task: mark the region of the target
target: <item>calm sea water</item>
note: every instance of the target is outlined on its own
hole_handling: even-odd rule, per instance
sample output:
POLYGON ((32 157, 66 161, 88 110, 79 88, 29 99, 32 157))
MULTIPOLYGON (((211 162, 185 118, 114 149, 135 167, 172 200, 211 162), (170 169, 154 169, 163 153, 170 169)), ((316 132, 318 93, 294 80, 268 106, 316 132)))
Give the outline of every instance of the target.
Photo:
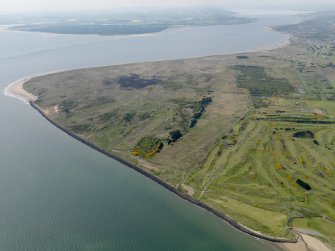
MULTIPOLYGON (((209 213, 185 201, 123 165, 100 154, 69 137, 51 125, 32 109, 18 100, 0 95, 0 250, 6 251, 89 250, 130 250, 145 251, 156 250, 185 251, 189 250, 248 251, 252 250, 263 251, 280 250, 276 246, 265 241, 257 240, 238 231, 209 213)), ((151 36, 114 38, 110 37, 58 35, 0 31, 0 88, 4 89, 10 82, 26 76, 51 71, 110 64, 202 56, 216 54, 239 52, 271 47, 287 40, 287 35, 269 31, 265 28, 270 25, 297 22, 296 17, 280 17, 264 18, 260 21, 250 24, 231 26, 198 27, 181 30, 172 30, 151 36)))

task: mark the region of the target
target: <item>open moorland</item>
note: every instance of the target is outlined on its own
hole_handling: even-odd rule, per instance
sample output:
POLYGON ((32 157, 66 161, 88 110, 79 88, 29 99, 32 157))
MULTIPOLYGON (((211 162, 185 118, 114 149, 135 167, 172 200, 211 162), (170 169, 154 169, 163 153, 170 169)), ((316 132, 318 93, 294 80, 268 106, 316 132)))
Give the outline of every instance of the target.
POLYGON ((294 232, 312 235, 328 245, 335 245, 335 38, 335 14, 328 14, 300 24, 275 28, 293 35, 288 46, 269 51, 183 60, 134 64, 69 71, 35 78, 25 83, 24 88, 39 98, 35 102, 50 119, 84 139, 142 168, 183 192, 228 215, 240 223, 265 235, 291 239, 296 237, 294 232))

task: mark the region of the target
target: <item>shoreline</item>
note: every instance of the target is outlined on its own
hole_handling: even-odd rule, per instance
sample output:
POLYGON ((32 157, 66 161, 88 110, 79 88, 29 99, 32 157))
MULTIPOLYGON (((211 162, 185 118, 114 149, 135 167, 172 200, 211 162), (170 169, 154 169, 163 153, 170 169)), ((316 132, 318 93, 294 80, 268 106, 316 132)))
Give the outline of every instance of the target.
MULTIPOLYGON (((22 30, 16 29, 12 29, 11 25, 8 26, 4 25, 0 25, 0 31, 6 32, 27 33, 32 33, 41 34, 47 36, 81 36, 103 37, 107 39, 111 39, 112 40, 117 39, 130 38, 143 37, 147 37, 159 35, 163 33, 174 32, 179 32, 192 28, 200 27, 219 26, 227 26, 236 25, 234 24, 221 24, 219 25, 205 25, 203 26, 199 25, 191 26, 187 25, 183 25, 171 27, 166 28, 160 31, 143 33, 127 34, 116 34, 106 35, 90 33, 77 33, 79 34, 71 33, 57 33, 55 32, 37 31, 22 30)), ((249 24, 247 23, 240 23, 242 24, 238 24, 238 25, 249 24)))
POLYGON ((5 88, 3 93, 4 93, 5 96, 16 98, 23 102, 24 103, 29 105, 29 101, 34 101, 38 98, 37 97, 25 91, 23 87, 24 83, 25 83, 34 78, 33 76, 30 76, 23 78, 16 81, 10 84, 5 88))
POLYGON ((93 36, 111 38, 123 38, 142 37, 153 36, 168 32, 179 32, 187 29, 199 27, 220 26, 244 25, 258 21, 257 17, 256 16, 256 20, 250 21, 248 22, 234 23, 207 25, 177 25, 165 28, 161 30, 157 31, 147 32, 143 33, 123 34, 106 34, 84 33, 60 33, 48 31, 44 31, 28 30, 15 29, 15 27, 18 27, 23 24, 20 24, 0 25, 0 31, 16 32, 31 33, 39 33, 45 35, 56 35, 89 36, 93 36))
MULTIPOLYGON (((45 119, 57 128, 76 140, 97 151, 102 154, 115 160, 150 179, 181 198, 211 213, 227 223, 236 229, 250 236, 272 242, 278 244, 297 244, 299 236, 293 240, 268 236, 248 228, 236 221, 226 214, 215 209, 185 193, 184 193, 150 173, 130 162, 123 159, 115 154, 111 153, 96 145, 84 139, 67 129, 63 127, 50 118, 48 116, 43 109, 33 102, 38 98, 23 89, 23 85, 35 76, 32 76, 24 78, 20 79, 12 83, 6 87, 4 94, 8 96, 17 98, 30 106, 34 109, 45 119)), ((54 72, 37 75, 35 77, 46 76, 58 72, 54 72)))
POLYGON ((134 164, 129 162, 114 154, 109 152, 94 144, 84 139, 73 133, 69 130, 63 127, 48 117, 42 109, 32 101, 29 101, 30 106, 38 112, 43 117, 53 125, 68 135, 82 143, 106 156, 111 158, 130 168, 143 175, 172 192, 181 198, 213 214, 228 223, 235 228, 242 232, 254 237, 276 243, 290 243, 292 244, 297 243, 298 239, 292 240, 282 238, 278 238, 265 235, 250 229, 242 225, 230 217, 226 214, 218 211, 212 208, 206 204, 194 198, 189 195, 179 191, 174 187, 148 172, 134 164))
POLYGON ((58 73, 64 71, 54 71, 50 72, 26 77, 13 82, 6 87, 4 93, 7 96, 17 98, 30 106, 34 109, 45 119, 53 125, 71 137, 104 155, 113 159, 141 174, 155 182, 184 200, 209 212, 243 233, 255 238, 269 241, 275 244, 283 250, 288 251, 332 251, 332 249, 324 244, 319 240, 312 236, 300 233, 293 229, 293 231, 296 235, 296 239, 292 240, 282 238, 278 238, 265 235, 251 229, 250 229, 236 221, 226 214, 214 209, 202 202, 185 193, 183 193, 157 177, 134 164, 122 159, 116 155, 105 150, 86 140, 79 137, 79 136, 64 128, 48 117, 46 113, 34 103, 36 97, 30 93, 24 90, 23 85, 27 82, 35 77, 45 76, 58 73))
MULTIPOLYGON (((74 36, 103 37, 107 40, 116 40, 128 38, 146 37, 155 36, 166 33, 173 32, 181 32, 189 29, 202 27, 221 26, 248 25, 247 24, 255 22, 254 20, 250 22, 243 23, 237 24, 230 24, 208 25, 199 25, 193 26, 185 25, 181 26, 169 27, 163 30, 155 32, 142 33, 136 34, 117 34, 111 35, 89 34, 85 34, 59 33, 39 31, 28 31, 16 29, 12 29, 11 25, 0 25, 0 32, 9 32, 41 34, 47 36, 74 36)), ((267 51, 281 48, 289 44, 291 39, 292 39, 292 35, 276 31, 272 26, 264 26, 266 32, 281 33, 289 36, 283 41, 276 42, 272 44, 257 48, 243 51, 233 52, 225 52, 224 54, 214 53, 209 55, 203 56, 194 57, 186 58, 179 58, 167 59, 170 60, 187 59, 200 58, 212 56, 217 56, 230 55, 244 53, 250 53, 254 52, 267 51)), ((166 61, 164 58, 159 60, 153 60, 156 61, 166 61)), ((128 62, 124 64, 129 64, 128 62)))
MULTIPOLYGON (((191 196, 180 191, 149 172, 144 170, 137 165, 125 160, 118 156, 117 152, 108 152, 96 145, 82 138, 59 124, 50 118, 49 114, 34 102, 39 98, 24 90, 24 84, 37 77, 41 77, 64 72, 70 72, 85 69, 91 69, 103 67, 110 67, 121 64, 107 64, 109 65, 91 66, 80 68, 67 69, 38 74, 22 78, 13 82, 6 87, 3 93, 7 96, 17 98, 26 104, 31 106, 35 110, 45 119, 60 130, 73 138, 104 155, 113 159, 123 164, 137 172, 145 176, 181 198, 213 214, 238 230, 257 239, 261 239, 270 241, 274 243, 284 250, 289 251, 328 251, 332 250, 325 245, 321 247, 317 245, 319 240, 312 235, 306 235, 293 228, 289 228, 295 235, 296 240, 289 240, 282 238, 277 238, 265 235, 261 233, 248 228, 224 213, 216 210, 207 205, 203 202, 199 201, 191 196)), ((226 53, 222 54, 194 57, 191 59, 214 57, 218 57, 228 55, 238 55, 257 52, 262 52, 274 50, 289 46, 292 41, 293 36, 289 36, 288 39, 280 41, 271 45, 249 51, 226 53)), ((178 58, 173 59, 164 60, 156 60, 151 62, 181 60, 178 58)), ((122 65, 128 64, 144 63, 145 61, 141 62, 135 62, 123 63, 122 65)), ((133 35, 126 35, 126 37, 130 37, 133 35)), ((19 31, 22 32, 30 32, 28 31, 19 31)), ((49 34, 56 34, 54 33, 46 33, 49 34)))
POLYGON ((291 230, 298 236, 297 241, 296 243, 282 243, 278 244, 280 247, 287 251, 333 251, 333 249, 328 246, 318 239, 311 235, 304 234, 300 232, 295 229, 291 230))
MULTIPOLYGON (((67 72, 79 70, 106 67, 111 67, 117 65, 124 65, 128 64, 145 63, 143 62, 130 62, 132 63, 117 64, 113 64, 98 66, 52 71, 44 73, 32 75, 18 80, 10 84, 5 88, 4 93, 7 96, 17 98, 30 106, 38 112, 44 118, 56 127, 71 137, 99 152, 119 162, 150 179, 181 198, 213 214, 236 229, 250 236, 272 242, 276 244, 282 249, 288 251, 313 251, 315 250, 306 249, 306 242, 304 242, 300 234, 293 232, 296 234, 296 238, 292 240, 268 236, 248 228, 236 221, 226 214, 215 209, 198 200, 187 194, 181 192, 174 187, 136 165, 125 160, 114 154, 107 151, 92 143, 91 143, 58 124, 50 118, 49 118, 47 113, 36 104, 34 102, 39 98, 24 90, 23 85, 27 82, 34 78, 46 76, 63 72, 67 72), (304 245, 301 244, 302 241, 304 245)), ((289 46, 292 36, 286 41, 277 43, 274 47, 268 48, 255 49, 254 51, 250 51, 237 53, 230 53, 218 55, 213 55, 197 57, 191 59, 214 57, 230 55, 236 55, 244 53, 249 53, 265 51, 277 49, 289 46)), ((169 60, 157 60, 152 62, 181 60, 179 59, 171 59, 169 60)))
POLYGON ((47 72, 40 74, 36 74, 25 77, 17 80, 11 83, 3 90, 3 94, 6 96, 16 98, 28 105, 29 105, 29 101, 36 101, 38 97, 37 97, 30 93, 26 91, 23 87, 24 84, 34 78, 38 77, 47 76, 49 75, 59 73, 64 71, 60 70, 58 71, 53 71, 47 72))
POLYGON ((0 31, 12 32, 21 33, 35 33, 44 35, 55 36, 67 35, 72 36, 94 36, 98 37, 115 38, 120 38, 143 37, 152 36, 165 32, 173 30, 178 29, 178 27, 174 28, 167 28, 163 30, 155 32, 140 33, 130 34, 119 34, 105 35, 89 33, 88 34, 82 33, 84 34, 78 33, 79 34, 69 33, 60 33, 52 32, 38 31, 34 31, 14 29, 8 26, 0 26, 0 31))
MULTIPOLYGON (((287 40, 272 45, 266 48, 264 47, 242 52, 231 52, 223 54, 215 54, 204 56, 193 57, 187 58, 175 58, 163 60, 141 61, 135 61, 124 63, 106 64, 95 66, 82 67, 78 68, 63 69, 57 70, 36 74, 30 75, 26 77, 17 80, 11 83, 2 91, 5 96, 16 98, 20 100, 26 104, 29 104, 29 99, 28 101, 27 96, 32 94, 27 92, 22 88, 27 95, 16 93, 11 88, 20 83, 23 87, 23 84, 34 78, 46 76, 59 73, 80 70, 89 69, 93 69, 103 67, 108 67, 124 65, 143 63, 150 62, 174 61, 178 60, 197 59, 213 57, 237 55, 247 53, 264 52, 283 48, 290 45, 292 37, 291 35, 287 40)), ((1 31, 1 25, 0 27, 0 33, 1 31)))

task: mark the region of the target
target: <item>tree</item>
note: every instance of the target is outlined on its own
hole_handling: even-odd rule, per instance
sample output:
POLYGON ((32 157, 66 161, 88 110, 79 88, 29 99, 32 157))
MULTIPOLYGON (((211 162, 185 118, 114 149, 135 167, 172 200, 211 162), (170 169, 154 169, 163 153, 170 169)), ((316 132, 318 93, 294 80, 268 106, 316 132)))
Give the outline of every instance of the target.
POLYGON ((172 131, 168 134, 170 134, 170 138, 172 142, 176 142, 178 139, 182 137, 182 134, 180 130, 174 130, 176 131, 172 131))

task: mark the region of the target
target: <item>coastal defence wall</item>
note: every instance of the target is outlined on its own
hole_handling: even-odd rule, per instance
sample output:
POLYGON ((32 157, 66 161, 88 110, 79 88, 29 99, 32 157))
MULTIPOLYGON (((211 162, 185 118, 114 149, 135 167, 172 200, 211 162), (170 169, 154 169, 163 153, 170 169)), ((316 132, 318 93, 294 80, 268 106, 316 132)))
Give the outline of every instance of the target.
POLYGON ((210 212, 231 225, 242 232, 254 237, 265 240, 277 243, 297 243, 298 239, 298 236, 293 240, 268 236, 254 231, 240 224, 236 221, 227 215, 214 209, 202 202, 196 199, 191 196, 180 191, 174 187, 163 181, 152 174, 139 167, 134 164, 122 159, 116 155, 111 153, 92 143, 91 143, 75 134, 69 130, 61 126, 54 121, 50 118, 40 109, 38 105, 31 101, 28 103, 43 116, 47 120, 56 127, 68 135, 99 152, 125 165, 152 180, 182 198, 189 202, 198 206, 210 212))

